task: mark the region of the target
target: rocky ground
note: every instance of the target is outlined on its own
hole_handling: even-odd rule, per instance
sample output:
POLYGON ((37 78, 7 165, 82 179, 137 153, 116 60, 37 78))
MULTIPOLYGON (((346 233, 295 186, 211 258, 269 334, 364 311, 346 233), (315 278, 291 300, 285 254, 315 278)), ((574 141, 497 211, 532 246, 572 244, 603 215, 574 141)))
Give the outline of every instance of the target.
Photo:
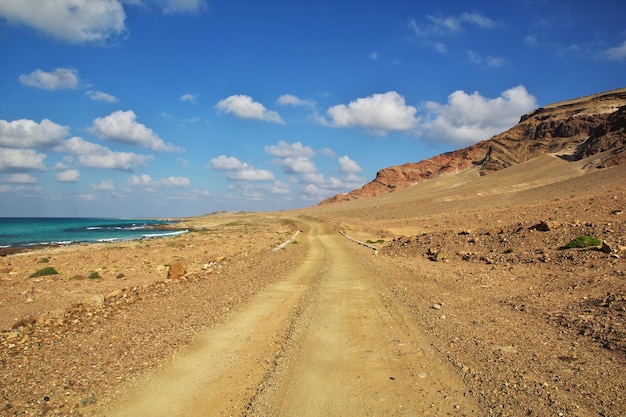
POLYGON ((302 249, 291 241, 288 256, 271 249, 292 237, 296 229, 293 222, 256 215, 238 214, 220 214, 186 221, 195 231, 178 237, 110 244, 80 245, 36 250, 0 257, 0 415, 82 415, 99 400, 117 396, 116 391, 142 370, 157 368, 169 363, 177 350, 189 344, 202 329, 224 320, 231 311, 297 263, 302 249), (181 262, 187 272, 182 278, 167 279, 169 266, 181 262), (53 266, 59 274, 30 278, 30 275, 46 266, 53 266), (96 271, 100 278, 88 278, 96 271))
POLYGON ((377 252, 360 246, 364 261, 381 278, 387 303, 404 306, 423 328, 431 346, 451 363, 487 415, 510 416, 533 415, 626 416, 626 251, 626 185, 623 167, 538 187, 512 187, 514 191, 459 195, 459 189, 437 191, 419 199, 419 189, 383 199, 269 214, 222 214, 194 219, 194 232, 176 238, 103 245, 82 245, 33 251, 0 257, 0 415, 89 415, 103 399, 123 394, 138 373, 163 367, 203 329, 228 320, 230 313, 280 276, 300 264, 308 249, 296 240, 282 251, 270 250, 299 230, 298 217, 306 215, 378 248, 377 252), (570 241, 585 234, 599 239, 601 245, 584 248, 565 248, 570 241), (177 262, 182 262, 187 272, 181 279, 166 279, 169 266, 177 262), (28 278, 44 266, 55 266, 59 275, 28 278), (96 271, 101 278, 88 278, 96 271))

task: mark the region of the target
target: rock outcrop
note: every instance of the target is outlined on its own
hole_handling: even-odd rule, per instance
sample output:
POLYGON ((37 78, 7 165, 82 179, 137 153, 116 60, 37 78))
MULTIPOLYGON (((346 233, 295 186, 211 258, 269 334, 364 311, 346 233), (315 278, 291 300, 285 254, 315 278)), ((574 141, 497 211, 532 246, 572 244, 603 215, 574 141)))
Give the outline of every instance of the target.
POLYGON ((556 154, 568 161, 575 161, 592 156, 599 155, 586 168, 596 167, 600 168, 626 163, 626 87, 594 95, 552 104, 535 110, 522 116, 519 123, 510 129, 491 138, 462 149, 438 155, 423 161, 385 168, 378 172, 375 179, 361 188, 345 194, 339 194, 319 203, 324 204, 376 196, 395 191, 423 181, 443 175, 450 175, 476 168, 481 176, 532 159, 547 153, 556 154))

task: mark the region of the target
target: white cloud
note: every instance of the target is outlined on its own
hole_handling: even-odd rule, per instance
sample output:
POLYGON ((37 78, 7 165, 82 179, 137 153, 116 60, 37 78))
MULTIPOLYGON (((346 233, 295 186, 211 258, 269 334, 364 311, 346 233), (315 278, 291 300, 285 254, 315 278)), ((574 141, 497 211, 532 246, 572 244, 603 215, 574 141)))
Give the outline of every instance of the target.
POLYGON ((190 185, 190 181, 188 178, 180 176, 172 176, 159 180, 158 185, 168 188, 181 187, 187 187, 190 185))
POLYGON ((433 47, 438 53, 443 54, 447 54, 448 52, 446 45, 440 42, 435 42, 433 45, 433 47))
POLYGON ((232 180, 247 181, 263 181, 274 180, 274 174, 270 171, 262 169, 256 169, 246 163, 240 161, 234 157, 228 157, 222 155, 217 158, 212 159, 210 162, 210 167, 216 170, 227 171, 227 177, 232 180))
POLYGON ((283 141, 279 141, 277 145, 267 146, 265 148, 266 153, 277 157, 275 163, 284 167, 287 174, 292 175, 298 174, 300 175, 317 173, 317 168, 311 159, 315 155, 315 151, 310 147, 304 145, 300 142, 296 142, 292 144, 283 141))
POLYGON ((141 174, 143 175, 134 175, 130 177, 129 177, 128 181, 127 181, 129 185, 134 186, 149 187, 153 184, 152 179, 149 175, 145 174, 141 174))
POLYGON ((460 90, 454 92, 448 96, 448 101, 445 105, 433 102, 427 102, 424 107, 428 114, 428 119, 422 124, 422 131, 427 138, 464 145, 474 143, 480 140, 486 139, 511 127, 519 121, 520 116, 536 108, 537 104, 536 98, 527 92, 524 86, 519 85, 505 91, 498 97, 493 99, 485 98, 477 92, 468 94, 460 90))
POLYGON ((105 102, 114 103, 118 101, 116 97, 112 95, 103 92, 91 90, 87 90, 85 94, 91 99, 95 101, 101 101, 105 102))
POLYGON ((23 173, 15 173, 13 174, 8 174, 1 178, 0 177, 0 181, 9 183, 26 184, 32 184, 37 183, 37 178, 29 174, 23 173))
POLYGON ((114 190, 115 186, 114 187, 114 182, 110 180, 104 180, 99 183, 95 184, 90 184, 89 186, 92 190, 101 191, 110 191, 114 190))
POLYGON ((297 142, 290 144, 284 141, 279 141, 277 145, 267 146, 265 148, 266 153, 270 154, 274 156, 282 158, 293 157, 312 157, 315 155, 315 151, 311 147, 303 145, 301 142, 297 142))
POLYGON ((153 3, 160 7, 165 14, 186 13, 192 14, 207 10, 207 4, 206 0, 120 0, 125 4, 138 6, 153 3))
POLYGON ((253 119, 283 124, 284 122, 276 111, 268 111, 263 104, 254 101, 250 96, 244 95, 232 95, 220 101, 216 106, 220 111, 234 114, 236 117, 244 119, 253 119))
POLYGON ((622 44, 612 48, 606 50, 605 55, 609 60, 619 61, 626 60, 626 41, 623 41, 622 44))
POLYGON ((31 87, 47 90, 76 89, 79 81, 78 73, 76 70, 68 68, 58 68, 51 72, 46 72, 38 69, 28 74, 21 74, 19 77, 19 81, 24 85, 31 87))
POLYGON ((77 156, 80 164, 87 167, 98 168, 122 170, 132 170, 134 167, 143 166, 154 157, 151 155, 143 155, 127 152, 115 152, 103 146, 86 141, 79 137, 72 137, 56 148, 54 149, 61 152, 68 152, 77 156))
POLYGON ((426 15, 427 22, 423 23, 419 23, 412 18, 409 22, 409 27, 418 35, 426 37, 431 36, 440 36, 456 34, 463 32, 466 26, 471 25, 484 29, 488 29, 497 25, 494 21, 480 13, 476 12, 469 13, 465 11, 459 15, 441 16, 426 15))
POLYGON ((47 156, 30 149, 18 149, 0 148, 0 171, 9 172, 15 172, 33 170, 45 170, 44 160, 45 160, 47 156))
POLYGON ((405 98, 393 90, 383 94, 377 94, 364 98, 360 98, 351 102, 347 105, 337 105, 332 107, 327 110, 327 114, 330 118, 330 123, 321 117, 320 121, 324 124, 328 124, 334 127, 360 127, 372 130, 384 135, 387 131, 394 130, 402 131, 412 129, 416 124, 418 120, 415 118, 416 108, 405 103, 405 98))
POLYGON ((0 1, 0 15, 12 22, 24 24, 59 39, 75 43, 98 42, 104 42, 112 37, 125 33, 126 29, 124 22, 126 16, 121 3, 117 0, 21 0, 17 1, 0 1))
POLYGON ((276 103, 277 105, 281 105, 283 106, 287 105, 296 106, 301 106, 305 107, 314 108, 316 104, 314 100, 301 99, 294 95, 289 94, 285 94, 280 96, 276 103))
POLYGON ((339 166, 338 170, 343 173, 350 174, 354 174, 362 172, 362 170, 360 166, 346 155, 338 158, 339 166))
POLYGON ((199 94, 192 94, 186 93, 181 96, 179 100, 183 102, 188 102, 195 103, 197 99, 198 95, 199 94))
POLYGON ((40 123, 27 119, 20 119, 10 122, 0 119, 0 146, 15 148, 44 148, 51 147, 58 144, 69 134, 69 127, 59 125, 47 119, 43 119, 40 123))
POLYGON ((289 185, 289 184, 279 181, 275 181, 272 185, 269 191, 271 194, 284 195, 290 195, 292 191, 289 185))
POLYGON ((59 182, 76 182, 78 181, 80 177, 80 173, 79 171, 74 169, 69 169, 71 170, 67 170, 59 172, 56 176, 56 180, 59 182))
POLYGON ((105 117, 95 119, 91 128, 91 132, 101 138, 123 143, 141 146, 157 151, 166 151, 171 152, 182 151, 182 149, 169 144, 166 145, 161 138, 143 124, 137 122, 135 113, 131 110, 126 111, 116 111, 105 117))
POLYGON ((368 55, 368 56, 370 60, 374 60, 374 61, 378 59, 378 53, 374 51, 372 52, 368 55))
POLYGON ((482 67, 491 68, 496 68, 501 67, 505 65, 509 62, 506 58, 489 56, 486 58, 481 57, 479 54, 473 51, 467 51, 468 59, 473 63, 482 67))

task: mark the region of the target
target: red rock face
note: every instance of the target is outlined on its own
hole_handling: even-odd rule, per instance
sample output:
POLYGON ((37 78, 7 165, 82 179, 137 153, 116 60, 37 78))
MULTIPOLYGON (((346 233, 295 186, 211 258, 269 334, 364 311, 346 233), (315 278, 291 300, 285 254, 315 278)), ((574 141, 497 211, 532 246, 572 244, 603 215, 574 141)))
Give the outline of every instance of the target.
POLYGON ((385 168, 378 172, 375 179, 362 187, 345 194, 339 194, 319 203, 325 204, 364 198, 385 194, 445 174, 454 174, 477 168, 481 176, 532 159, 547 153, 559 154, 564 160, 575 161, 588 157, 603 154, 587 167, 601 168, 626 163, 626 87, 590 96, 557 103, 541 108, 522 116, 519 123, 510 129, 491 138, 462 149, 438 155, 423 161, 385 168))

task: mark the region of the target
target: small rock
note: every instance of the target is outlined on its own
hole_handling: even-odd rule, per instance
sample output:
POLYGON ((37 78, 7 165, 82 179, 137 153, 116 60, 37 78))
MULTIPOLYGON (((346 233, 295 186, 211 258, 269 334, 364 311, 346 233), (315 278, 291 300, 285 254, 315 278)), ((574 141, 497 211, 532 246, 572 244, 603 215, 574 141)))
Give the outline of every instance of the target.
POLYGON ((431 308, 436 310, 440 310, 442 308, 442 304, 436 303, 432 305, 431 308))
POLYGON ((560 225, 556 222, 551 220, 546 220, 548 221, 542 221, 539 223, 531 227, 532 230, 547 232, 556 229, 560 225))
POLYGON ((185 269, 183 263, 179 261, 170 265, 168 271, 167 275, 167 279, 176 280, 174 279, 179 279, 185 275, 185 269))
POLYGON ((96 403, 96 399, 94 396, 91 396, 84 398, 79 401, 79 407, 85 407, 96 403))
POLYGON ((85 306, 100 307, 104 306, 105 299, 104 295, 100 294, 95 294, 90 296, 83 300, 83 303, 85 306))
POLYGON ((600 251, 604 253, 611 254, 609 253, 615 252, 615 248, 614 250, 604 239, 600 247, 600 251))
POLYGON ((105 299, 108 300, 116 297, 122 293, 122 290, 120 289, 116 289, 112 291, 105 296, 105 299))

